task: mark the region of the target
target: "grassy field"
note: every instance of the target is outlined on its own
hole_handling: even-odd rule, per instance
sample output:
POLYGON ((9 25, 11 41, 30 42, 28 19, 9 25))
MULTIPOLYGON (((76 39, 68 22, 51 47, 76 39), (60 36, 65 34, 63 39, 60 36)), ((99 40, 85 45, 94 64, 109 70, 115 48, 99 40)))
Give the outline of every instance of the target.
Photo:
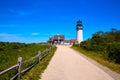
POLYGON ((99 53, 91 51, 87 51, 82 49, 79 47, 71 47, 74 49, 89 57, 95 60, 99 63, 103 65, 104 66, 105 66, 114 71, 120 74, 120 64, 119 64, 112 62, 109 61, 103 58, 103 56, 99 53))
MULTIPOLYGON (((37 55, 39 50, 42 52, 46 49, 50 48, 52 46, 48 45, 36 44, 30 44, 18 43, 14 43, 0 42, 0 71, 4 70, 18 63, 17 62, 18 57, 22 56, 21 57, 23 58, 23 62, 24 61, 36 55, 37 55)), ((0 80, 9 80, 9 78, 15 74, 12 73, 15 73, 16 69, 14 70, 12 70, 5 74, 1 76, 0 75, 0 80)), ((24 67, 29 65, 31 63, 29 63, 25 65, 24 64, 22 68, 24 68, 24 67)))
POLYGON ((36 66, 26 73, 27 74, 23 76, 21 80, 39 80, 41 77, 42 72, 43 73, 50 61, 53 56, 55 51, 56 51, 56 47, 50 54, 43 59, 42 59, 40 63, 36 65, 36 66))

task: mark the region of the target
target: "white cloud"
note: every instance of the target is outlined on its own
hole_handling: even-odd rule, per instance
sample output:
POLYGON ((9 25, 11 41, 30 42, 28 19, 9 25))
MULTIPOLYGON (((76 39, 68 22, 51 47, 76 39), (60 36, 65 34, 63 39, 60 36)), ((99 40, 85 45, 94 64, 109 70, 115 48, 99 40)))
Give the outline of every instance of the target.
POLYGON ((13 37, 14 36, 15 38, 15 35, 6 33, 0 33, 0 37, 13 37))
POLYGON ((11 41, 14 40, 12 41, 17 40, 20 38, 18 35, 14 34, 2 33, 0 33, 0 40, 3 41, 11 41))
POLYGON ((11 27, 9 28, 14 27, 12 28, 17 27, 21 27, 19 28, 24 27, 34 27, 32 26, 36 27, 35 26, 37 27, 39 25, 28 25, 16 24, 0 24, 0 27, 11 27))
POLYGON ((36 32, 31 34, 34 36, 36 36, 40 34, 41 33, 36 32))
POLYGON ((33 36, 29 36, 25 37, 24 35, 20 34, 12 34, 4 33, 0 33, 0 41, 9 42, 17 42, 30 43, 34 43, 43 42, 44 40, 44 42, 48 39, 45 37, 33 37, 36 35, 39 35, 39 33, 32 33, 32 35, 35 35, 33 36))

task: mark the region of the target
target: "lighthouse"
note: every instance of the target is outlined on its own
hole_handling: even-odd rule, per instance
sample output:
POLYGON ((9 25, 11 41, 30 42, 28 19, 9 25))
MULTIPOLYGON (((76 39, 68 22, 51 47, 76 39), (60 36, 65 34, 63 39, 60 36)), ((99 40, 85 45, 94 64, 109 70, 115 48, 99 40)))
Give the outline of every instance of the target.
POLYGON ((78 43, 82 42, 83 40, 83 32, 82 21, 78 20, 76 25, 76 29, 77 33, 76 36, 78 43))

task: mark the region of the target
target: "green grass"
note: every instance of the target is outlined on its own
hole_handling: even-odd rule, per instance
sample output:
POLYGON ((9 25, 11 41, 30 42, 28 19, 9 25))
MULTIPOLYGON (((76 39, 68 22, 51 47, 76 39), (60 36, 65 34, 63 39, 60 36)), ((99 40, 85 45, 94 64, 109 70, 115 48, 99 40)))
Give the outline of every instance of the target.
POLYGON ((74 49, 89 57, 93 59, 104 66, 105 66, 112 70, 113 71, 114 71, 120 74, 120 64, 119 64, 112 62, 109 61, 105 59, 102 55, 103 54, 101 54, 98 52, 88 51, 84 50, 79 47, 71 47, 74 49))
MULTIPOLYGON (((23 62, 24 61, 36 55, 37 55, 39 50, 42 52, 47 49, 51 47, 50 45, 35 44, 31 44, 17 43, 12 43, 0 42, 0 71, 2 71, 18 63, 17 62, 18 57, 22 57, 23 58, 23 62)), ((9 72, 4 74, 1 76, 0 75, 0 80, 8 80, 13 76, 16 71, 16 69, 10 71, 9 72)), ((23 65, 22 66, 22 70, 30 64, 31 62, 28 63, 23 65)))
POLYGON ((43 73, 50 61, 54 54, 54 52, 56 51, 56 47, 54 50, 54 51, 50 52, 51 53, 47 55, 49 56, 47 56, 43 59, 41 60, 39 64, 38 64, 24 75, 21 80, 39 80, 41 77, 42 72, 43 73))

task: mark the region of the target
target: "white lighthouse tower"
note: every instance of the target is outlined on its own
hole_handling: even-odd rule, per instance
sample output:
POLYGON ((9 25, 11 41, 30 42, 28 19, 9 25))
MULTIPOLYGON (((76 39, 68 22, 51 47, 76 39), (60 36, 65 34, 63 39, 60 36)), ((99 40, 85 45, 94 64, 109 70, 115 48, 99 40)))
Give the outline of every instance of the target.
POLYGON ((76 37, 78 42, 79 43, 83 41, 83 32, 82 21, 78 20, 77 23, 76 27, 77 35, 76 37))

